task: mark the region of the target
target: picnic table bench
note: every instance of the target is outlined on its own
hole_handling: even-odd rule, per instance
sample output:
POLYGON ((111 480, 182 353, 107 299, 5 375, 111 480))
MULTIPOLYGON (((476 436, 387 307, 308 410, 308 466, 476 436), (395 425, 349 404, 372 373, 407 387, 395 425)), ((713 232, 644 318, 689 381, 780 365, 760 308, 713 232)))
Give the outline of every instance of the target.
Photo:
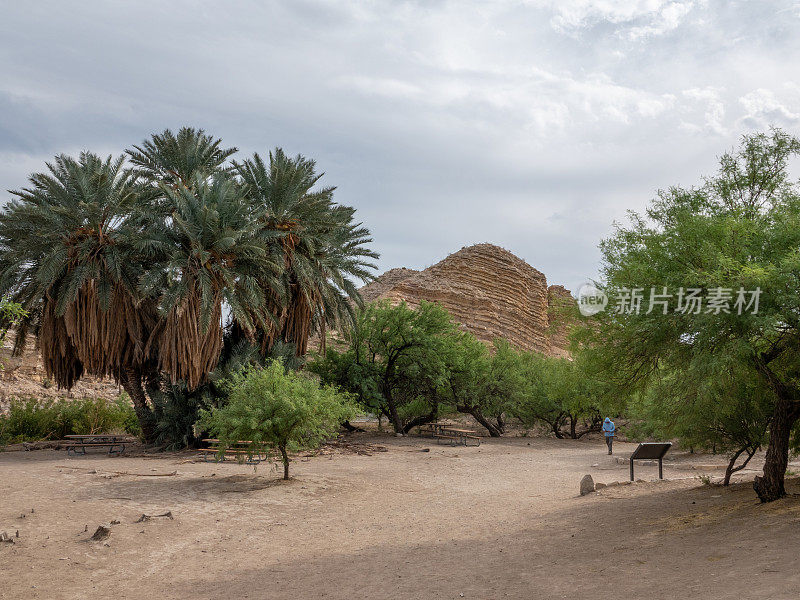
POLYGON ((241 440, 234 443, 230 447, 226 448, 220 457, 221 443, 219 439, 201 439, 202 442, 209 444, 209 447, 196 449, 195 452, 201 453, 205 462, 209 462, 209 455, 214 456, 214 462, 224 461, 227 456, 229 456, 240 459, 245 458, 244 463, 254 465, 266 460, 269 457, 260 453, 254 453, 248 448, 252 443, 251 441, 241 440))
POLYGON ((471 440, 477 441, 476 446, 480 445, 480 438, 475 430, 467 429, 463 429, 449 423, 437 421, 420 426, 419 430, 420 434, 426 433, 437 439, 437 443, 441 443, 441 440, 449 440, 452 445, 462 444, 466 446, 471 444, 467 443, 471 440))
POLYGON ((68 457, 71 452, 74 456, 87 454, 87 448, 106 448, 108 455, 121 454, 125 451, 125 444, 131 439, 126 436, 107 434, 76 434, 64 436, 69 442, 66 447, 68 457))
POLYGON ((474 430, 458 428, 449 426, 440 428, 440 432, 433 436, 437 439, 437 443, 441 443, 441 439, 450 440, 451 445, 461 444, 465 446, 470 445, 468 440, 472 440, 476 441, 475 446, 480 446, 480 438, 474 430))
POLYGON ((426 424, 419 427, 420 433, 428 433, 434 435, 440 434, 442 429, 452 426, 450 424, 443 422, 432 422, 427 424, 426 424))

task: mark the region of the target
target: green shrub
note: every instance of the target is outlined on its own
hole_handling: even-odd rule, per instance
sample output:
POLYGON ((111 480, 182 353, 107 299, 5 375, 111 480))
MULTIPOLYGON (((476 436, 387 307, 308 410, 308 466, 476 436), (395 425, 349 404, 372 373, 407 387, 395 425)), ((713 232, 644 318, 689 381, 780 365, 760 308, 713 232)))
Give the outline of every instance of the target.
POLYGON ((205 383, 196 389, 189 391, 184 381, 173 383, 168 380, 162 380, 160 387, 149 392, 155 418, 155 443, 168 451, 197 446, 201 438, 208 437, 203 429, 195 426, 202 410, 226 405, 230 391, 230 380, 249 367, 262 367, 271 359, 279 359, 288 369, 295 370, 302 366, 304 358, 295 356, 295 345, 277 341, 264 357, 259 348, 245 339, 237 342, 229 332, 224 339, 224 344, 218 364, 205 383))
POLYGON ((114 425, 109 429, 119 429, 130 435, 141 437, 141 427, 129 396, 123 391, 116 399, 109 403, 109 411, 113 418, 112 421, 114 425))
POLYGON ((275 449, 280 452, 284 468, 284 479, 289 479, 289 466, 288 451, 316 447, 327 438, 335 434, 340 424, 354 415, 356 411, 348 394, 341 393, 331 386, 320 386, 317 381, 304 374, 286 370, 282 362, 276 360, 265 368, 253 367, 233 377, 228 403, 223 407, 205 411, 199 425, 205 427, 220 439, 221 447, 226 448, 241 440, 252 441, 250 449, 254 453, 266 449, 275 449))
POLYGON ((115 400, 97 399, 16 399, 12 400, 7 413, 0 415, 0 444, 28 441, 62 439, 67 435, 77 434, 122 432, 139 435, 138 421, 132 406, 124 394, 115 400))

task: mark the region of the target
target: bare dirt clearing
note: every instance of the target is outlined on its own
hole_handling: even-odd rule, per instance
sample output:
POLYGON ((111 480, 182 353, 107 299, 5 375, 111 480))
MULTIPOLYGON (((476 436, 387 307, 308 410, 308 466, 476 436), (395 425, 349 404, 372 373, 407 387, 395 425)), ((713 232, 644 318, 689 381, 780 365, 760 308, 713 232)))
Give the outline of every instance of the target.
MULTIPOLYGON (((359 434, 349 439, 388 449, 367 455, 338 448, 315 456, 295 456, 292 481, 282 482, 272 467, 191 462, 189 453, 147 457, 66 457, 64 451, 0 452, 0 530, 20 537, 0 545, 0 598, 440 598, 557 598, 588 594, 611 598, 797 598, 800 594, 800 499, 793 497, 760 506, 750 486, 753 470, 737 474, 748 482, 726 489, 700 484, 698 474, 722 475, 723 458, 675 453, 663 468, 667 480, 610 487, 580 498, 577 484, 586 472, 603 484, 628 479, 628 467, 608 457, 600 439, 572 441, 529 438, 487 440, 478 448, 438 446, 430 440, 359 434), (102 542, 88 541, 99 525, 110 524, 111 535, 102 542), (135 521, 143 515, 161 515, 170 510, 173 517, 135 521)), ((637 466, 637 478, 656 479, 657 466, 637 466)), ((629 456, 634 444, 617 444, 616 456, 629 456)), ((800 483, 792 479, 788 491, 800 493, 800 483)))

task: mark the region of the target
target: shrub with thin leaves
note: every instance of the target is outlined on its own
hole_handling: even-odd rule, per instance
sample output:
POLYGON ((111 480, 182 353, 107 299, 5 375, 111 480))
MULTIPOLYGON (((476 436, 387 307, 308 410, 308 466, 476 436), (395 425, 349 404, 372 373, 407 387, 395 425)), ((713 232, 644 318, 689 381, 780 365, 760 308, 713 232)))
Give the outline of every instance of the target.
POLYGON ((63 399, 51 400, 29 399, 15 399, 11 401, 8 411, 4 414, 0 414, 0 444, 29 441, 63 439, 66 435, 79 434, 123 432, 138 435, 140 431, 135 413, 127 396, 121 396, 113 401, 99 398, 95 399, 86 398, 73 400, 63 399))
POLYGON ((305 374, 287 370, 280 361, 272 361, 266 368, 252 367, 234 376, 231 381, 231 391, 228 402, 225 406, 204 412, 199 426, 205 427, 219 440, 222 451, 241 441, 250 441, 248 449, 252 454, 275 449, 280 453, 284 469, 284 480, 289 478, 289 451, 316 447, 336 433, 341 423, 355 415, 356 409, 349 395, 340 392, 330 386, 322 386, 315 380, 305 374))

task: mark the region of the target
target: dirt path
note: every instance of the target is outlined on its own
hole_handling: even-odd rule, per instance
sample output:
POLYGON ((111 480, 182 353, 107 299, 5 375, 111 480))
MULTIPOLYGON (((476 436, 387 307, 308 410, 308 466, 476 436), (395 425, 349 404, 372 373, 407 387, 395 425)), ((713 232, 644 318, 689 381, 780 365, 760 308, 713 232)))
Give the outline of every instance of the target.
MULTIPOLYGON (((15 544, 0 544, 0 598, 343 598, 562 598, 588 594, 609 598, 798 598, 800 592, 800 500, 791 498, 762 507, 747 484, 725 489, 700 484, 698 474, 721 475, 722 458, 676 454, 665 466, 665 480, 611 487, 582 498, 577 483, 586 472, 603 483, 627 480, 628 468, 605 455, 601 440, 564 441, 520 438, 487 441, 478 448, 455 448, 433 445, 430 440, 364 436, 356 439, 388 448, 369 456, 347 453, 295 458, 292 481, 284 483, 270 467, 187 462, 188 455, 129 458, 85 457, 67 459, 62 451, 0 453, 0 531, 20 532, 15 544), (87 541, 98 525, 116 520, 105 543, 87 541), (141 515, 171 511, 175 518, 134 523, 141 515)), ((639 478, 656 478, 657 467, 637 468, 639 478)), ((628 455, 633 446, 620 444, 616 453, 628 455)))

